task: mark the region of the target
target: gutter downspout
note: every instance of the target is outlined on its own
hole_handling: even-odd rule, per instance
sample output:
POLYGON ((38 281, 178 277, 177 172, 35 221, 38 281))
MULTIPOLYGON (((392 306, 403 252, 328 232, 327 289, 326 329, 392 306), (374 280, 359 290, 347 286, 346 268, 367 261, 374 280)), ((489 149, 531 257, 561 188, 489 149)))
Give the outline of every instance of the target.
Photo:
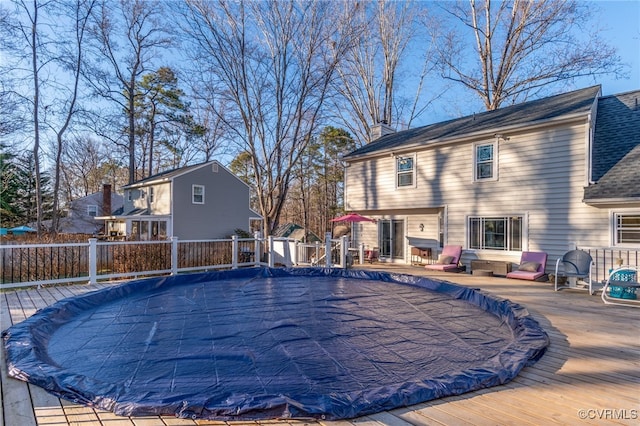
POLYGON ((587 164, 586 171, 587 175, 586 178, 587 186, 597 183, 593 179, 593 152, 596 121, 597 115, 597 111, 599 99, 602 95, 601 89, 600 89, 595 100, 587 119, 589 127, 587 138, 587 164))

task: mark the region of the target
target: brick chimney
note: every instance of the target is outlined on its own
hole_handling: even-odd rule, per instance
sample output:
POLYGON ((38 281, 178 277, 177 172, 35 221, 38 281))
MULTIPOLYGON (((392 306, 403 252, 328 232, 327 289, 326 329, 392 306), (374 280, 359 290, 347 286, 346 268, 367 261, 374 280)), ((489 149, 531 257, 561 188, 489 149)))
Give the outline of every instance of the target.
POLYGON ((110 216, 112 212, 111 199, 111 185, 109 184, 103 184, 102 199, 102 215, 105 216, 110 216))

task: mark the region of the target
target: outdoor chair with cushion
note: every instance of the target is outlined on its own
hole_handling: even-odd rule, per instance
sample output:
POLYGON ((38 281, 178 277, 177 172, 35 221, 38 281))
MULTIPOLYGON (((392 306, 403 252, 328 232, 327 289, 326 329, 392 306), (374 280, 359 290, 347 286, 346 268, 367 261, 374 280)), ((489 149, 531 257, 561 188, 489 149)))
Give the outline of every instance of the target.
POLYGON ((435 264, 431 264, 425 265, 425 269, 442 271, 449 272, 459 272, 459 266, 458 266, 462 252, 462 246, 452 245, 444 245, 442 253, 438 256, 438 260, 435 264))
POLYGON ((557 260, 555 270, 555 292, 562 288, 568 288, 584 290, 588 290, 590 295, 594 293, 592 274, 593 260, 590 254, 582 250, 571 250, 563 255, 563 257, 557 260), (559 282, 563 277, 567 280, 565 284, 559 282), (584 285, 577 286, 580 279, 584 285))
POLYGON ((367 262, 372 263, 378 261, 379 255, 379 247, 375 247, 371 250, 366 250, 365 254, 367 262))
POLYGON ((518 267, 515 271, 509 272, 505 277, 510 278, 534 281, 545 279, 545 271, 547 259, 547 253, 543 252, 530 252, 526 251, 522 253, 520 262, 518 267))

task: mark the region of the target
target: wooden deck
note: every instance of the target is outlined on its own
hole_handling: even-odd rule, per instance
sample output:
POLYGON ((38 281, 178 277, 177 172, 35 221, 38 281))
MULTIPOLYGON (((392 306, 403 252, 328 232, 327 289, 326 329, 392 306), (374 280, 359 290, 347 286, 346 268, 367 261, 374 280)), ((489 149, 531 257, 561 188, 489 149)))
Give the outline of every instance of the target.
MULTIPOLYGON (((496 278, 476 277, 465 274, 427 272, 419 267, 376 264, 364 268, 438 277, 464 285, 482 289, 524 305, 550 335, 551 345, 544 357, 534 366, 526 368, 511 382, 504 385, 347 421, 315 423, 329 426, 424 425, 509 425, 640 424, 640 310, 628 307, 604 305, 599 296, 591 296, 584 292, 565 290, 555 293, 550 284, 496 278)), ((0 361, 2 409, 0 413, 0 425, 15 426, 46 425, 78 425, 133 426, 226 424, 222 422, 182 420, 168 417, 119 417, 107 412, 96 410, 54 397, 40 388, 7 377, 4 352, 0 350, 0 361)), ((95 286, 62 286, 0 293, 0 326, 4 329, 32 315, 35 311, 60 299, 94 290, 106 286, 102 284, 95 286)), ((301 425, 314 423, 295 421, 269 421, 265 422, 233 422, 229 424, 301 425)))

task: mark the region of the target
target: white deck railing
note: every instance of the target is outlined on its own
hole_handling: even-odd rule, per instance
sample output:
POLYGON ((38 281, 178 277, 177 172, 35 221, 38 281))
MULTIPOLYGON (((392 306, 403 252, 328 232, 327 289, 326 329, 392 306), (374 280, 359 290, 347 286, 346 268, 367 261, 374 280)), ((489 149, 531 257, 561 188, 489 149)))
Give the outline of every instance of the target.
POLYGON ((587 252, 591 255, 594 262, 593 279, 600 282, 604 283, 609 276, 610 271, 621 265, 632 266, 640 266, 640 249, 636 248, 610 247, 576 247, 587 252))
POLYGON ((239 238, 207 240, 180 240, 174 237, 167 241, 138 241, 132 242, 100 241, 92 237, 87 243, 57 244, 22 244, 0 245, 0 289, 80 282, 95 283, 102 280, 130 279, 139 277, 221 269, 236 269, 241 267, 276 266, 298 266, 347 267, 349 262, 347 255, 348 240, 344 237, 339 240, 332 240, 329 232, 325 243, 309 245, 291 239, 269 237, 265 239, 256 234, 253 238, 239 238))

